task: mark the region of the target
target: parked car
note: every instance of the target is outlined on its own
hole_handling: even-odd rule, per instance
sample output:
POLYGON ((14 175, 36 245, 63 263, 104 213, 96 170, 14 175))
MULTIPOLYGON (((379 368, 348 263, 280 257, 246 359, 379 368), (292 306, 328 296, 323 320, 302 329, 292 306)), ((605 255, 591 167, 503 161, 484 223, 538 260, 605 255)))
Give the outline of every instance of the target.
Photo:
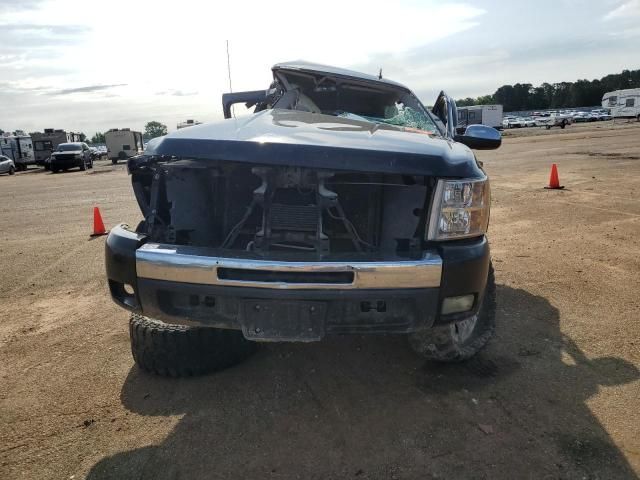
POLYGON ((535 127, 536 125, 535 119, 532 117, 521 117, 520 120, 521 125, 524 127, 535 127))
POLYGON ((0 155, 0 173, 9 173, 7 174, 12 175, 16 172, 16 167, 14 161, 8 157, 3 155, 0 155))
POLYGON ((57 146, 62 143, 80 142, 81 138, 80 133, 68 132, 61 129, 46 128, 43 133, 37 132, 32 133, 31 136, 33 141, 35 157, 35 161, 37 165, 42 165, 48 170, 51 153, 56 150, 57 146))
POLYGON ((550 116, 540 117, 536 117, 535 122, 537 126, 543 126, 547 128, 545 129, 550 129, 554 126, 558 126, 562 129, 571 124, 573 120, 570 116, 562 114, 559 112, 550 112, 550 116))
POLYGON ((456 133, 458 117, 455 102, 442 91, 429 111, 409 88, 390 80, 342 69, 300 62, 274 65, 271 88, 223 95, 223 113, 230 119, 233 103, 256 106, 252 116, 190 127, 150 141, 145 152, 127 162, 143 221, 135 228, 122 224, 112 229, 106 241, 106 273, 111 296, 116 303, 131 312, 130 333, 133 357, 141 368, 163 375, 192 375, 229 366, 253 352, 255 342, 316 342, 329 334, 406 334, 415 352, 434 361, 452 362, 468 359, 482 348, 493 334, 495 319, 495 283, 486 234, 490 207, 489 179, 471 149, 495 149, 502 143, 499 131, 483 125, 469 125, 463 134, 456 133))
POLYGON ((583 112, 579 111, 581 112, 575 112, 572 118, 574 123, 581 123, 589 121, 589 115, 587 112, 583 112))
POLYGON ((521 119, 517 117, 508 116, 503 119, 502 124, 503 128, 519 128, 523 126, 521 119))
POLYGON ((98 160, 101 158, 102 154, 98 148, 90 146, 89 148, 91 156, 91 157, 93 161, 98 160))
POLYGON ((59 144, 55 151, 51 154, 49 162, 49 167, 52 172, 56 173, 61 170, 67 170, 71 168, 78 167, 82 171, 93 168, 93 161, 91 157, 91 152, 87 144, 82 142, 75 142, 71 143, 65 143, 59 144))
POLYGON ((593 121, 600 121, 611 120, 613 117, 605 110, 600 109, 596 109, 589 112, 589 113, 593 121))

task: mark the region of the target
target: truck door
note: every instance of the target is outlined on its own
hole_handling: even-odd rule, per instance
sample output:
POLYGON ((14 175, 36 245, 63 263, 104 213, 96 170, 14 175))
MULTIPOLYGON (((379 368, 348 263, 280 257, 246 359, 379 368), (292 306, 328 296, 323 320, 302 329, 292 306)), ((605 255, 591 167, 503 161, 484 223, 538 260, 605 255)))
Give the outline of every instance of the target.
POLYGON ((452 139, 455 137, 458 123, 458 116, 456 102, 443 91, 441 91, 436 100, 432 109, 432 113, 444 124, 447 136, 452 139))

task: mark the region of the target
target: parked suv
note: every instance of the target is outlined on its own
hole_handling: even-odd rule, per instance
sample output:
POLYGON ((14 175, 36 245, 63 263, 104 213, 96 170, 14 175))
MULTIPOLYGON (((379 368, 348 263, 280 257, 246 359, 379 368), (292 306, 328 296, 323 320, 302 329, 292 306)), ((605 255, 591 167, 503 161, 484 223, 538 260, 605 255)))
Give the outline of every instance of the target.
POLYGON ((91 152, 87 144, 80 142, 74 142, 72 143, 62 143, 57 146, 55 151, 51 155, 49 161, 49 167, 52 172, 56 173, 60 170, 67 170, 71 168, 78 167, 82 171, 93 168, 93 162, 91 152))
POLYGON ((150 141, 144 154, 128 160, 133 189, 144 219, 134 228, 121 224, 112 229, 106 241, 106 272, 111 296, 117 304, 131 311, 130 332, 133 357, 140 367, 159 374, 177 376, 203 373, 228 366, 251 354, 257 342, 312 342, 331 334, 404 334, 415 351, 432 361, 463 361, 478 352, 493 334, 495 319, 495 284, 486 234, 489 219, 490 197, 489 179, 470 148, 493 149, 501 144, 500 132, 484 125, 470 125, 463 134, 456 134, 457 113, 455 102, 442 91, 429 111, 407 87, 389 80, 332 67, 299 62, 273 66, 273 82, 269 89, 223 95, 223 109, 228 119, 234 102, 256 107, 251 116, 190 127, 150 141))

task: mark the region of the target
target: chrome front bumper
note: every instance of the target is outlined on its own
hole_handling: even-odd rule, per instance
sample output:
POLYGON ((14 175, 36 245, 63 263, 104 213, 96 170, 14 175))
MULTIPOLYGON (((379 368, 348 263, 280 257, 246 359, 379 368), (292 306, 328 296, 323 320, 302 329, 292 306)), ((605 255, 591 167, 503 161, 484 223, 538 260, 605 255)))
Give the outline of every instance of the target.
POLYGON ((442 258, 435 253, 427 253, 419 260, 398 259, 379 261, 322 261, 312 262, 274 261, 213 256, 204 248, 147 243, 137 249, 135 254, 137 277, 146 279, 206 285, 294 290, 301 289, 373 289, 436 288, 440 286, 442 274, 442 258))

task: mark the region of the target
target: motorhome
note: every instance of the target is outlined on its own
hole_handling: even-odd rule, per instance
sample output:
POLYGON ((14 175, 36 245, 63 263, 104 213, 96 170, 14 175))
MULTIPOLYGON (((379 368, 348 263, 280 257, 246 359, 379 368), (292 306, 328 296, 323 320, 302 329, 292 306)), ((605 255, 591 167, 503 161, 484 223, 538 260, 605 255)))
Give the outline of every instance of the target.
POLYGON ((121 129, 111 129, 105 133, 105 141, 107 149, 107 155, 114 165, 120 160, 125 160, 143 152, 143 140, 141 132, 133 131, 128 128, 121 129))
POLYGON ((57 146, 63 143, 71 143, 81 141, 80 134, 72 132, 67 132, 61 129, 46 128, 43 133, 39 132, 35 132, 32 136, 35 156, 35 164, 47 166, 47 161, 50 157, 51 153, 56 150, 57 146))
POLYGON ((469 125, 476 124, 481 124, 496 128, 502 128, 503 112, 503 105, 473 105, 475 106, 458 107, 458 127, 463 128, 469 125))
POLYGON ((602 99, 602 107, 606 108, 610 111, 613 118, 635 118, 640 122, 640 88, 634 88, 632 89, 617 90, 605 93, 602 99))
POLYGON ((26 170, 28 165, 35 163, 35 160, 32 141, 31 137, 20 131, 15 131, 17 132, 3 134, 0 138, 0 154, 6 156, 14 161, 15 167, 17 171, 26 170))
POLYGON ((202 122, 197 121, 192 119, 188 119, 187 121, 181 122, 177 124, 177 129, 180 129, 196 125, 200 125, 202 122))

